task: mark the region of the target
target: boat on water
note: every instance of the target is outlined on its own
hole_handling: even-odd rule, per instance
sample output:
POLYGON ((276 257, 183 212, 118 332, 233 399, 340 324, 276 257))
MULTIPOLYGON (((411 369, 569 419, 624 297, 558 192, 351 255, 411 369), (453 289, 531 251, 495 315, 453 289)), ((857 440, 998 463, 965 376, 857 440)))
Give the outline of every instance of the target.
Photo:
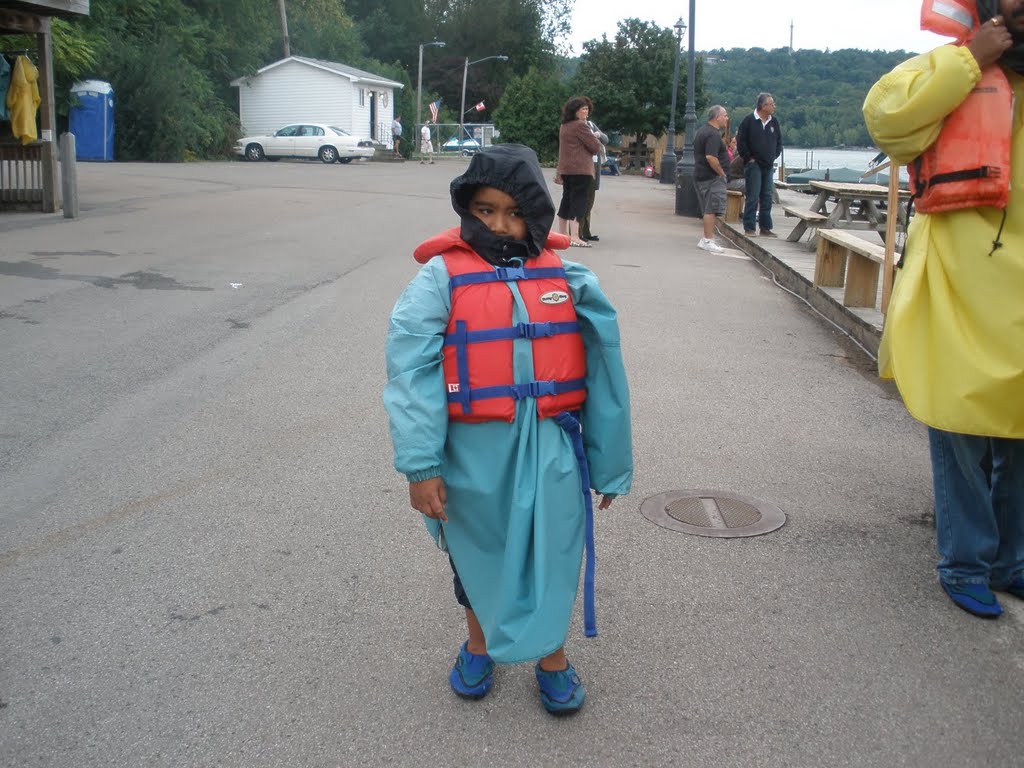
POLYGON ((887 185, 889 178, 888 173, 876 173, 868 176, 864 176, 865 171, 857 170, 846 167, 837 168, 808 169, 788 174, 785 179, 788 184, 804 185, 811 181, 829 181, 841 183, 866 183, 887 185))
MULTIPOLYGON (((889 186, 889 174, 885 172, 872 173, 865 176, 864 173, 870 173, 870 169, 866 171, 857 170, 846 167, 839 168, 807 169, 786 174, 785 180, 792 188, 807 192, 812 191, 809 185, 810 181, 828 181, 847 184, 875 184, 883 186, 889 186)), ((901 177, 899 187, 904 190, 909 189, 909 181, 901 177)))

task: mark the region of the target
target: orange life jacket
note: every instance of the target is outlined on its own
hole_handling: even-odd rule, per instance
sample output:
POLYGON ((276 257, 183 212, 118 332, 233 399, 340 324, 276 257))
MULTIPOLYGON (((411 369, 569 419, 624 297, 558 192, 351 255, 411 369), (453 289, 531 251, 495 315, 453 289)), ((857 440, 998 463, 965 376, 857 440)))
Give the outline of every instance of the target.
MULTIPOLYGON (((981 80, 962 103, 946 117, 937 140, 910 165, 911 186, 918 211, 929 213, 983 206, 1005 208, 1008 202, 1010 182, 1010 150, 1012 131, 1013 92, 1007 77, 997 64, 983 70, 981 80)), ((973 37, 979 25, 975 0, 924 0, 921 17, 922 29, 957 38, 956 45, 963 45, 973 37)))
POLYGON ((585 399, 586 362, 583 342, 561 259, 552 251, 545 248, 537 258, 528 260, 522 267, 495 267, 467 248, 451 248, 442 255, 450 277, 451 311, 444 344, 443 368, 451 422, 514 421, 516 400, 534 396, 540 418, 552 417, 564 411, 579 410, 585 399), (514 380, 513 349, 514 339, 530 339, 535 381, 519 383, 514 380), (529 323, 512 324, 513 294, 507 283, 515 280, 529 316, 529 323))

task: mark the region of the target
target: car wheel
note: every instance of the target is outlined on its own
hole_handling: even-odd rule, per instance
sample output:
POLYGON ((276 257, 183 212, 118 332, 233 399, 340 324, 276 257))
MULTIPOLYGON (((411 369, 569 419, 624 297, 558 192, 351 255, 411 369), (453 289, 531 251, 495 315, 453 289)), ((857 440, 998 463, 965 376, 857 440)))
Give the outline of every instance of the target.
POLYGON ((247 146, 245 152, 246 158, 251 161, 258 161, 264 159, 265 155, 262 147, 259 144, 253 143, 247 146))
POLYGON ((330 164, 336 162, 338 158, 338 153, 335 147, 329 145, 321 147, 318 153, 318 156, 321 161, 326 164, 330 164))
POLYGON ((351 163, 352 159, 351 157, 339 157, 337 161, 341 164, 347 164, 351 163))

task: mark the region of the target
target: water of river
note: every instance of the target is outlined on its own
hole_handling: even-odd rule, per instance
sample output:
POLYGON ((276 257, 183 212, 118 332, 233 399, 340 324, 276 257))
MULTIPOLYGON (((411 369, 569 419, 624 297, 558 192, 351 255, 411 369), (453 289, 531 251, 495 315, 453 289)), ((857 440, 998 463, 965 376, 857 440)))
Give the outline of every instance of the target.
MULTIPOLYGON (((861 171, 867 170, 869 162, 878 155, 878 149, 849 149, 784 147, 784 157, 787 173, 805 169, 848 168, 861 171)), ((908 181, 908 176, 905 168, 900 168, 900 180, 908 181)))

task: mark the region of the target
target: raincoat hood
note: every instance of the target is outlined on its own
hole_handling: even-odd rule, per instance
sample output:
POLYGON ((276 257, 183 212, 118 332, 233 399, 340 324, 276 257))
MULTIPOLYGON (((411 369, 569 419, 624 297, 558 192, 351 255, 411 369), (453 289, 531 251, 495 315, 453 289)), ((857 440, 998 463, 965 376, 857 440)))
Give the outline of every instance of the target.
POLYGON ((453 208, 461 219, 461 237, 489 262, 503 265, 516 258, 523 259, 537 257, 545 246, 554 219, 555 209, 535 153, 532 149, 518 144, 502 144, 489 147, 474 155, 466 172, 452 181, 450 189, 453 208), (490 186, 510 195, 521 208, 527 224, 527 236, 525 240, 517 241, 497 236, 468 211, 469 202, 475 190, 481 186, 490 186))

